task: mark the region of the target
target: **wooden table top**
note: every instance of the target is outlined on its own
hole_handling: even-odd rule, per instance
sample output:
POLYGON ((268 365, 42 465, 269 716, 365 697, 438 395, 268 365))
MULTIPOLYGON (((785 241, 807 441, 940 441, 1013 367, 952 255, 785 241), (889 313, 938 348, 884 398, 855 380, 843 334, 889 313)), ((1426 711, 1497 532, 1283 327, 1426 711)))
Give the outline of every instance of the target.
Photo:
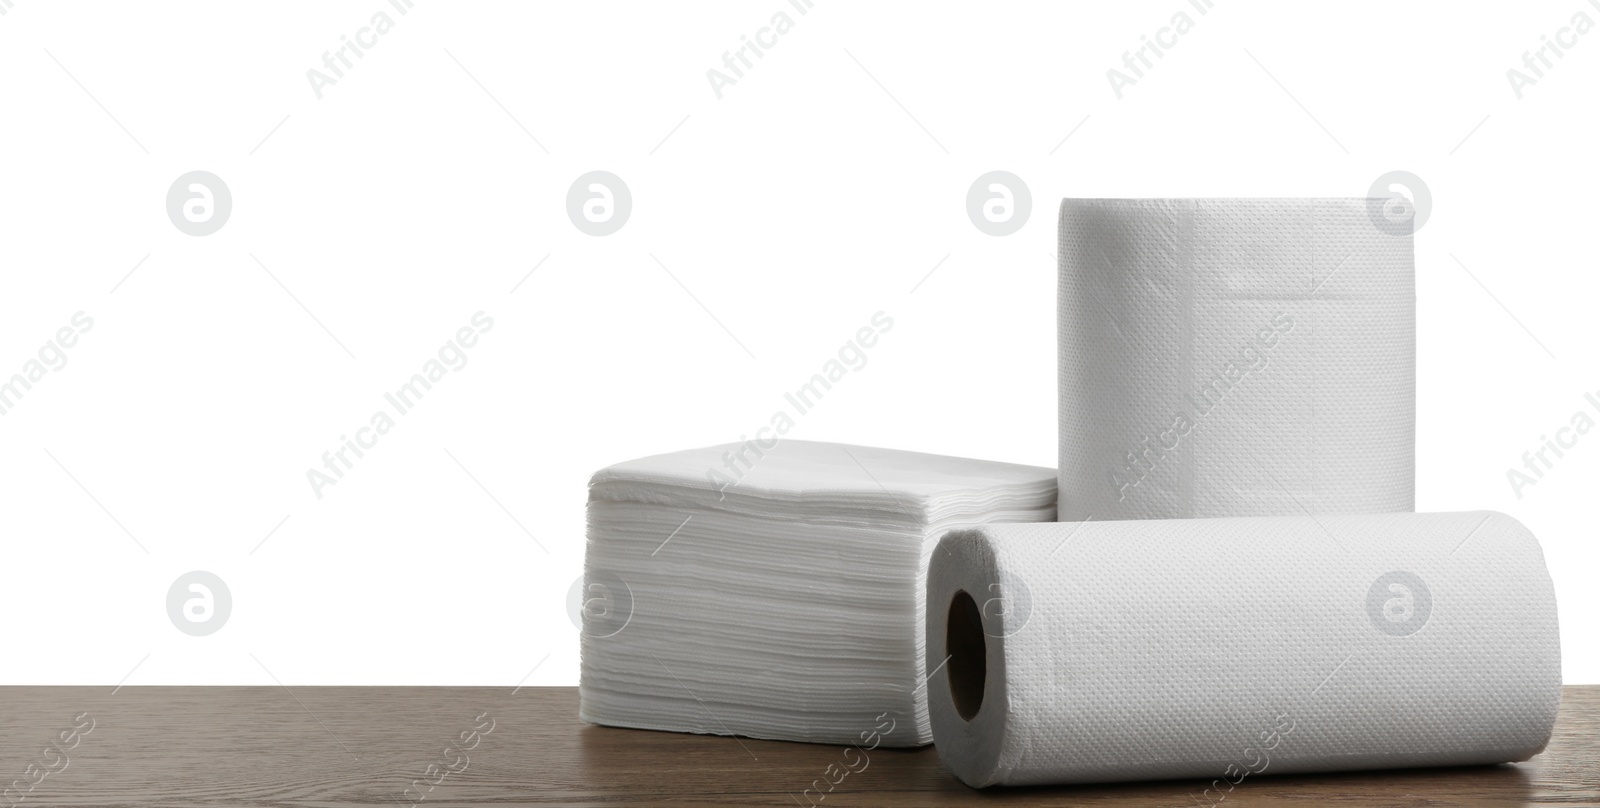
MULTIPOLYGON (((874 750, 825 797, 807 787, 824 784, 829 765, 846 763, 840 747, 594 727, 577 720, 577 688, 251 687, 0 687, 0 768, 0 808, 15 806, 354 806, 677 805, 947 806, 975 804, 1193 806, 1202 784, 1180 781, 1082 787, 971 790, 943 769, 934 750, 874 750), (462 755, 444 749, 472 746, 462 755)), ((1216 805, 1330 805, 1357 806, 1529 805, 1600 806, 1600 686, 1565 687, 1555 736, 1546 752, 1525 764, 1313 776, 1251 777, 1216 805)))

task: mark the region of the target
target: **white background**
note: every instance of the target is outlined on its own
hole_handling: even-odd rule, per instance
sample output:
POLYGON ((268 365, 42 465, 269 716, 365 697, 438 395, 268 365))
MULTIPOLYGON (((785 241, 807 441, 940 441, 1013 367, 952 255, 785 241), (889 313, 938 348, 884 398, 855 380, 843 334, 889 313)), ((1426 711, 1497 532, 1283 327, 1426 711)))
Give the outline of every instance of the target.
POLYGON ((1567 683, 1600 683, 1595 492, 1600 479, 1600 434, 1585 437, 1519 500, 1505 475, 1600 389, 1595 347, 1595 102, 1600 32, 1589 32, 1519 101, 1505 74, 1580 11, 1600 20, 1586 0, 1522 2, 1493 13, 1451 4, 1217 2, 1202 16, 1183 0, 1138 4, 861 6, 821 0, 803 17, 782 1, 704 4, 458 4, 421 0, 319 101, 305 75, 387 1, 74 4, 17 0, 0 19, 0 376, 17 372, 80 309, 95 325, 0 421, 7 684, 576 684, 578 642, 564 599, 581 566, 585 480, 597 468, 632 457, 737 439, 756 430, 878 310, 896 326, 789 436, 1055 465, 1055 207, 1062 196, 1364 196, 1377 176, 1399 168, 1426 180, 1434 206, 1416 241, 1419 324, 1418 510, 1498 509, 1522 519, 1542 541, 1558 589, 1567 683), (481 309, 495 324, 450 374, 319 501, 304 476, 481 309), (565 213, 567 187, 591 169, 617 173, 633 192, 632 217, 611 237, 583 235, 565 213), (179 633, 165 611, 168 585, 190 569, 219 574, 234 596, 230 621, 206 638, 179 633), (181 234, 164 211, 168 186, 197 168, 220 175, 234 196, 230 221, 206 238, 181 234), (1034 211, 1014 236, 985 236, 966 218, 965 196, 975 177, 1000 168, 1030 186, 1034 211), (1105 73, 1182 9, 1195 26, 1119 101, 1105 73), (719 101, 705 74, 781 9, 796 23, 719 101))

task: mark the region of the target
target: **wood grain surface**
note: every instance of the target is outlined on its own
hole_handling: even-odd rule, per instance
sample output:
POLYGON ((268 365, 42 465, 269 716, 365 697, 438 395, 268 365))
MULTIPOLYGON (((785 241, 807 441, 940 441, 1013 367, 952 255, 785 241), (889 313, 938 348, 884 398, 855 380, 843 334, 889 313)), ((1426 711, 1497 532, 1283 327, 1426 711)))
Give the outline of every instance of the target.
MULTIPOLYGON (((576 688, 294 688, 122 687, 6 687, 0 695, 0 806, 338 806, 695 805, 814 805, 828 806, 1067 805, 1194 806, 1203 784, 1173 781, 1092 787, 969 790, 941 767, 935 750, 871 750, 863 757, 838 747, 593 727, 578 721, 576 688), (830 764, 839 783, 830 793, 806 789, 826 784, 830 764)), ((1516 806, 1521 805, 1600 806, 1600 687, 1565 687, 1556 735, 1545 753, 1524 764, 1313 776, 1252 776, 1214 805, 1516 806)))

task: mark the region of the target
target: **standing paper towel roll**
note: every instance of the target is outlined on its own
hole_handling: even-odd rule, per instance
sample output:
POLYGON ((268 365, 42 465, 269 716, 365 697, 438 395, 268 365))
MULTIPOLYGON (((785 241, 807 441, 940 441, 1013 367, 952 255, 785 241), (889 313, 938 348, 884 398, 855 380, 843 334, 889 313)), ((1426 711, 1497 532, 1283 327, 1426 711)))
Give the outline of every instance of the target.
POLYGON ((1498 763, 1525 759, 1543 750, 1553 727, 1561 687, 1556 602, 1538 542, 1520 523, 1499 513, 1476 512, 998 525, 943 536, 931 559, 927 606, 928 691, 934 740, 942 760, 968 785, 1073 783, 1140 779, 1205 778, 1200 788, 1230 790, 1247 777, 1267 773, 1498 763))
POLYGON ((1058 310, 1060 518, 1064 521, 1410 511, 1414 508, 1415 306, 1411 226, 1388 218, 1393 199, 1066 199, 1060 209, 1058 310))

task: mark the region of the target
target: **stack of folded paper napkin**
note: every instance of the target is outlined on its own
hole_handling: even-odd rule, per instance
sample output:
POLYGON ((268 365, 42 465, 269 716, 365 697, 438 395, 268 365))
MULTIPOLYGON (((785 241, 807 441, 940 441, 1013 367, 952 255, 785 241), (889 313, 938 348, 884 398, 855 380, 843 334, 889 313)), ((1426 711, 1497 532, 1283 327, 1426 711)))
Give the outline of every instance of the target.
POLYGON ((923 603, 929 557, 939 538, 951 528, 996 522, 1043 522, 1055 519, 1056 472, 1044 468, 847 445, 772 439, 698 449, 634 460, 604 469, 591 478, 583 610, 581 717, 597 724, 802 741, 910 746, 931 742, 927 702, 923 603))

